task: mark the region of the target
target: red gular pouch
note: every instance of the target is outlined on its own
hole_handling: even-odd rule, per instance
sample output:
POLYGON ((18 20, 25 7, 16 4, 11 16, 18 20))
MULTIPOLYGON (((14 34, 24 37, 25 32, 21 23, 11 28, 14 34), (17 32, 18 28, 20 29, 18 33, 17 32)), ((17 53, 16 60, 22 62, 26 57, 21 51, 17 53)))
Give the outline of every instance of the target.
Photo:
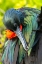
MULTIPOLYGON (((6 32, 6 36, 8 39, 12 39, 17 37, 16 33, 12 31, 7 29, 6 32)), ((22 25, 19 26, 21 27, 19 27, 22 32, 22 25)))

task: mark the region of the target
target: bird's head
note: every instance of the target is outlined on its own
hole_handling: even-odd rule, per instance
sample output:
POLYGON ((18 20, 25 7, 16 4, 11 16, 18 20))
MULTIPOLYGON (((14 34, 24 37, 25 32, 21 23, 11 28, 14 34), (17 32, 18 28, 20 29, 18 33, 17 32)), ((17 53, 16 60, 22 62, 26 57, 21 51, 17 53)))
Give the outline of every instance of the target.
POLYGON ((4 23, 7 28, 13 31, 16 31, 17 27, 19 27, 20 23, 21 25, 20 19, 18 13, 15 9, 9 9, 5 14, 3 20, 4 23))
POLYGON ((3 22, 8 29, 11 30, 17 34, 17 36, 20 40, 25 50, 27 50, 27 46, 26 41, 22 33, 22 32, 19 27, 21 23, 22 24, 23 24, 23 20, 21 22, 20 15, 23 19, 22 15, 22 12, 18 11, 14 9, 9 9, 5 14, 3 20, 3 22))

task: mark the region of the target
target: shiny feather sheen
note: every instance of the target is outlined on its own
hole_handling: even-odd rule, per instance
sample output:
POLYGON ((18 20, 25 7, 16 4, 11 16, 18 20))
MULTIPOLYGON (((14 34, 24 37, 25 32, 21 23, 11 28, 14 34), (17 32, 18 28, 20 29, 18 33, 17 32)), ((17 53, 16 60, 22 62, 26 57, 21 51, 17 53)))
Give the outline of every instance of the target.
POLYGON ((7 43, 8 43, 5 49, 4 53, 2 57, 2 61, 4 61, 5 57, 9 60, 10 64, 12 64, 14 57, 14 50, 16 45, 16 41, 8 40, 7 43))
MULTIPOLYGON (((32 10, 22 10, 22 12, 27 16, 25 17, 24 18, 24 23, 25 25, 23 29, 23 34, 29 47, 28 52, 28 54, 29 56, 32 49, 31 47, 33 46, 35 38, 36 32, 33 32, 34 28, 36 30, 38 28, 37 17, 40 12, 41 11, 35 10, 30 11, 32 10), (38 11, 38 12, 37 13, 37 11, 38 11), (28 44, 28 42, 29 42, 29 43, 28 44)), ((19 42, 20 47, 19 52, 19 64, 25 56, 25 52, 26 52, 23 48, 23 47, 19 42)))

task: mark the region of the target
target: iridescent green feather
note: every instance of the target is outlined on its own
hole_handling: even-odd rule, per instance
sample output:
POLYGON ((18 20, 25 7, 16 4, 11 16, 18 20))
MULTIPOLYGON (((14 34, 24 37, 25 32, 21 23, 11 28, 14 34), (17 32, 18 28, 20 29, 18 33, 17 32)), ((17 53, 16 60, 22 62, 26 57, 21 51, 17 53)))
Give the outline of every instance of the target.
MULTIPOLYGON (((23 48, 22 44, 20 44, 19 52, 19 56, 18 58, 19 64, 25 56, 25 50, 23 48)), ((20 40, 19 43, 21 43, 20 40)))
POLYGON ((4 53, 2 57, 2 61, 4 61, 5 57, 6 58, 9 60, 10 64, 12 64, 14 57, 14 50, 16 45, 16 41, 18 40, 12 41, 14 40, 9 40, 5 43, 7 43, 7 45, 5 45, 5 49, 4 53))
MULTIPOLYGON (((29 46, 28 55, 30 55, 30 53, 32 48, 31 47, 32 47, 35 39, 35 34, 36 34, 36 32, 34 32, 32 30, 34 30, 38 28, 38 24, 37 24, 37 16, 38 16, 38 13, 39 11, 37 10, 36 11, 33 10, 32 12, 31 10, 28 11, 28 10, 25 10, 23 11, 25 13, 25 15, 28 15, 24 18, 24 24, 25 24, 25 27, 23 28, 23 35, 24 35, 24 37, 25 37, 26 41, 28 43, 28 46, 29 46), (38 11, 38 12, 36 12, 36 11, 38 11), (37 14, 36 14, 37 13, 37 14)), ((20 49, 19 49, 19 62, 21 62, 23 58, 23 55, 25 57, 25 52, 21 44, 20 44, 20 49)))

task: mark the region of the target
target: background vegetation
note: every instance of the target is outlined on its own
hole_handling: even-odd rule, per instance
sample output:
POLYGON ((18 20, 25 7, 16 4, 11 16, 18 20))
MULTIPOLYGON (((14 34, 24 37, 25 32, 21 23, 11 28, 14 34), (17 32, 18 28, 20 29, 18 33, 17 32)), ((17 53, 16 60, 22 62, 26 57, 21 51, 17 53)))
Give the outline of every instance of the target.
MULTIPOLYGON (((42 5, 42 0, 0 0, 0 58, 2 54, 1 55, 2 52, 5 39, 5 33, 4 29, 5 31, 5 27, 2 22, 2 21, 5 11, 9 9, 9 8, 13 8, 17 9, 23 7, 30 7, 40 9, 42 5)), ((0 59, 0 64, 2 64, 1 61, 0 59)))

